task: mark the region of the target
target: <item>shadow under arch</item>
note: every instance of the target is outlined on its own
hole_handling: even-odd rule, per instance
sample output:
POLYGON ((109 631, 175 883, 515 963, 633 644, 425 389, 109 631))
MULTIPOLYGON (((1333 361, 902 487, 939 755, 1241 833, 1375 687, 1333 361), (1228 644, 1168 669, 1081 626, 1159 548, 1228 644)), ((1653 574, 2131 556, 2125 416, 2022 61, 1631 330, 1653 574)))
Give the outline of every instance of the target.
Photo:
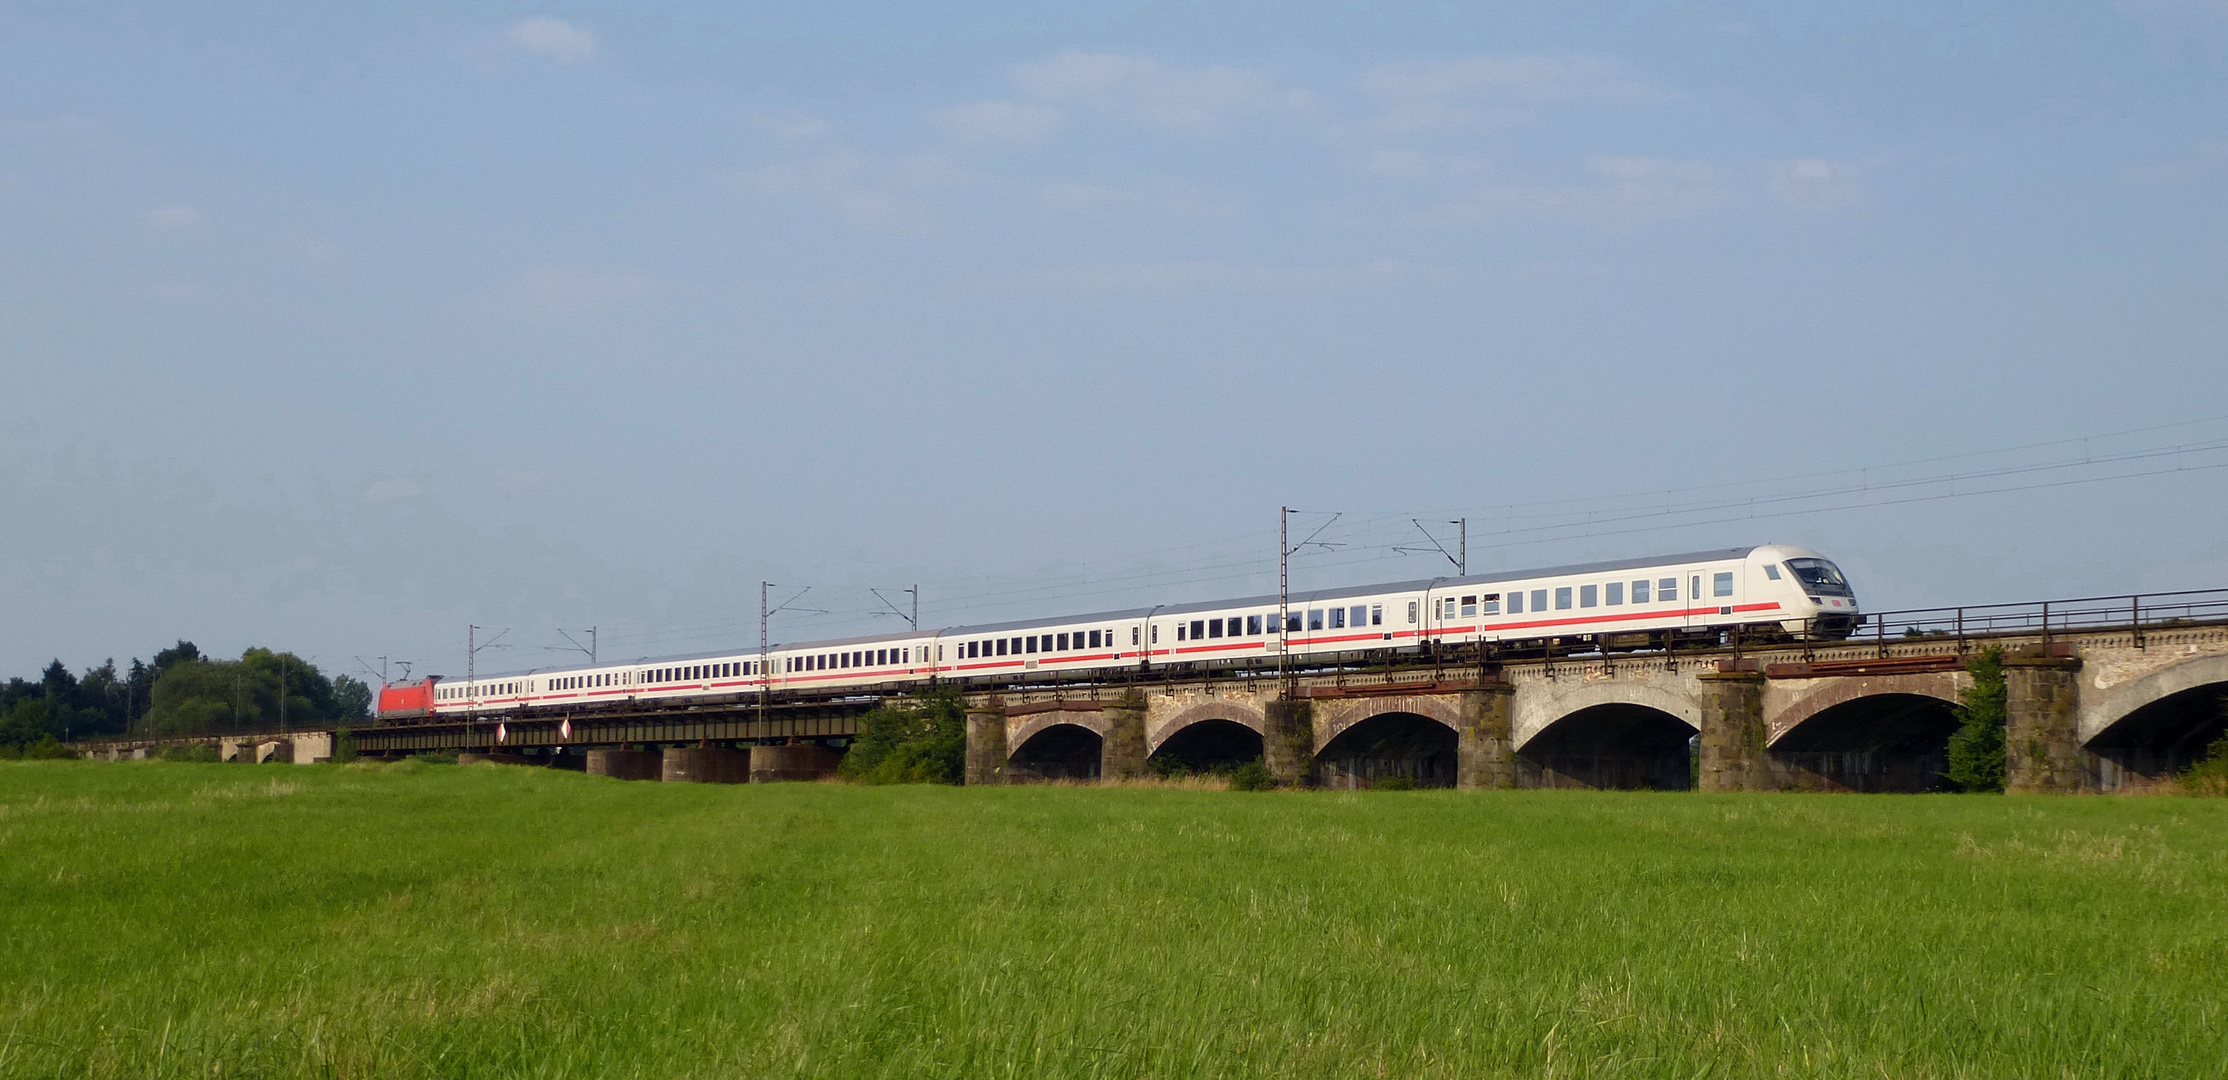
POLYGON ((2095 754, 2099 788, 2108 791, 2163 791, 2173 788, 2180 771, 2205 758, 2212 745, 2228 733, 2228 682, 2196 686, 2162 697, 2141 706, 2107 726, 2089 741, 2086 747, 2095 754))
POLYGON ((1007 776, 1013 780, 1095 779, 1099 777, 1103 750, 1103 737, 1088 728, 1074 723, 1057 723, 1044 726, 1012 751, 1008 761, 1007 776))
POLYGON ((1210 718, 1187 725, 1168 735, 1148 757, 1148 766, 1152 771, 1166 775, 1221 771, 1261 759, 1265 751, 1265 740, 1259 732, 1237 720, 1210 718))
POLYGON ((1418 787, 1452 787, 1456 784, 1459 736, 1455 729, 1439 720, 1415 713, 1395 711, 1377 714, 1350 724, 1314 755, 1315 779, 1319 786, 1351 790, 1371 787, 1389 778, 1399 778, 1418 787))
POLYGON ((1676 715, 1651 707, 1621 701, 1584 707, 1546 725, 1516 753, 1519 786, 1530 787, 1644 790, 1688 790, 1693 786, 1692 743, 1697 729, 1676 715))
POLYGON ((1811 785, 1826 790, 1866 792, 1917 792, 1947 790, 1948 742, 1961 723, 1951 703, 1929 694, 1899 693, 1869 694, 1833 704, 1801 720, 1770 743, 1770 754, 1777 765, 1811 775, 1811 785))

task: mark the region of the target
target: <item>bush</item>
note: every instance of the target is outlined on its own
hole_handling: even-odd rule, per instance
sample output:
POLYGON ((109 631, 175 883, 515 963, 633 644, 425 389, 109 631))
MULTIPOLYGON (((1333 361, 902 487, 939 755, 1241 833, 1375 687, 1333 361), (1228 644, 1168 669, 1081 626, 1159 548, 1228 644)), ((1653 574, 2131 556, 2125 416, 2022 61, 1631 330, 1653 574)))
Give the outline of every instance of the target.
POLYGON ((1262 760, 1257 758, 1238 767, 1229 773, 1229 789, 1233 791, 1264 791, 1274 789, 1277 785, 1275 779, 1266 768, 1262 760))
POLYGON ((1965 792, 2003 792, 2005 784, 2006 728, 2008 717, 2008 695, 2000 648, 1990 647, 1968 661, 1967 667, 1974 683, 1960 694, 1961 703, 1955 710, 1962 724, 1949 740, 1947 778, 1965 792))
POLYGON ((872 784, 913 783, 959 784, 964 774, 966 706, 956 691, 945 688, 878 707, 861 718, 862 732, 849 747, 837 770, 843 779, 872 784))
POLYGON ((2217 797, 2228 796, 2228 734, 2224 734, 2208 747, 2206 757, 2183 770, 2177 778, 2183 792, 2193 795, 2217 797))
POLYGON ((219 761, 218 752, 216 746, 205 744, 165 747, 159 755, 161 760, 177 762, 212 763, 219 761))
POLYGON ((18 747, 0 743, 0 760, 50 760, 73 759, 79 756, 77 752, 48 734, 37 740, 18 747))
POLYGON ((335 764, 344 764, 357 761, 359 754, 353 735, 349 728, 344 724, 338 726, 333 735, 331 752, 329 762, 335 764))
POLYGON ((1415 781, 1410 777, 1394 775, 1379 778, 1371 782, 1369 789, 1379 791, 1411 791, 1417 788, 1415 781))

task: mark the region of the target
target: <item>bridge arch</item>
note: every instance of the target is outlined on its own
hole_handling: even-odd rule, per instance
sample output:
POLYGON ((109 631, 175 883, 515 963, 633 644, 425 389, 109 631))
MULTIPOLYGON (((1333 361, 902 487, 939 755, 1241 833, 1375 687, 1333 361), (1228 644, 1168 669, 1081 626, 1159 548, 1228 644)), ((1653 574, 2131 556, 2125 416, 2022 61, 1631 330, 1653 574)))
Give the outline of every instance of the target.
POLYGON ((1949 739, 1961 723, 1955 711, 1957 681, 1953 673, 1939 672, 1899 676, 1834 680, 1767 719, 1768 747, 1777 766, 1808 777, 1806 785, 1826 790, 1919 792, 1944 788, 1949 739))
POLYGON ((1100 775, 1106 733, 1103 726, 1077 722, 1079 718, 1098 714, 1050 713, 1044 721, 1025 724, 1008 757, 1007 776, 1016 780, 1095 779, 1100 775))
POLYGON ((1047 711, 1026 715, 1008 723, 1008 746, 1016 751, 1046 729, 1062 725, 1081 727, 1103 738, 1109 733, 1112 724, 1103 712, 1064 711, 1047 711))
POLYGON ((1219 699, 1195 703, 1150 726, 1146 734, 1147 755, 1155 753, 1172 738, 1190 727, 1212 721, 1219 721, 1240 726, 1250 731, 1257 737, 1266 735, 1266 720, 1258 710, 1233 701, 1219 699))
POLYGON ((1319 747, 1313 759, 1314 778, 1320 787, 1354 789, 1372 787, 1395 778, 1418 787, 1454 787, 1458 778, 1459 730, 1453 707, 1431 698, 1419 696, 1365 699, 1318 722, 1319 747))
POLYGON ((1515 700, 1511 726, 1511 743, 1521 754, 1550 727, 1586 710, 1609 705, 1639 706, 1670 717, 1687 726, 1690 735, 1701 730, 1701 702, 1681 685, 1666 685, 1656 680, 1631 679, 1590 681, 1568 680, 1522 684, 1515 700))
POLYGON ((1427 718, 1445 726, 1449 732, 1459 732, 1461 721, 1459 710, 1452 701, 1442 696, 1416 694, 1345 698, 1316 699, 1312 705, 1312 723, 1315 745, 1326 748, 1353 727, 1381 716, 1399 713, 1427 718))
POLYGON ((1699 726, 1665 709, 1628 700, 1612 700, 1580 707, 1538 730, 1518 749, 1516 759, 1519 778, 1523 786, 1613 789, 1685 790, 1693 786, 1693 741, 1699 726))
POLYGON ((2105 790, 2141 791, 2170 788, 2181 769, 2203 758, 2210 745, 2228 731, 2228 654, 2197 655, 2143 677, 2087 693, 2078 730, 2084 745, 2096 755, 2097 779, 2105 790))

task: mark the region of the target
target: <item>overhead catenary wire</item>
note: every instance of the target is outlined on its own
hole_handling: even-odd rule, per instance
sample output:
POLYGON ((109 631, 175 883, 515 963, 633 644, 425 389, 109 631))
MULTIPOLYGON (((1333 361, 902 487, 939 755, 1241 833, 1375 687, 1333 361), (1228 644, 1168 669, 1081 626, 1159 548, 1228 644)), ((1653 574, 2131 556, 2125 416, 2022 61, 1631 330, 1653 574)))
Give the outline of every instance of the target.
MULTIPOLYGON (((1596 496, 1336 518, 1324 523, 1292 561, 1312 574, 1412 558, 1418 513, 1463 514, 1499 523, 1499 529, 1473 520, 1476 547, 1496 551, 1600 537, 1669 532, 1745 520, 1765 520, 2094 484, 2228 467, 2228 461, 2201 460, 2228 453, 2228 437, 2098 451, 2095 445, 2122 438, 2228 421, 2220 416, 1958 454, 1932 455, 1877 465, 1596 496), (1906 468, 2076 445, 2085 448, 2081 455, 1911 476, 1891 475, 1906 468), (2032 483, 1991 482, 2082 470, 2105 470, 2101 475, 2064 477, 2032 483), (1791 491, 1767 489, 1787 481, 1852 478, 1791 491), (2157 470, 2124 467, 2168 458, 2200 458, 2157 470)), ((937 598, 931 607, 944 626, 975 621, 980 613, 1014 611, 1051 599, 1081 602, 1160 589, 1179 591, 1235 581, 1270 579, 1274 570, 1260 557, 1266 543, 1255 530, 1155 547, 1151 560, 1108 572, 1087 565, 1055 574, 986 576, 937 598), (1170 565, 1171 555, 1203 554, 1181 565, 1170 565)), ((730 619, 653 629, 627 637, 626 651, 730 636, 744 624, 730 619)), ((799 632, 866 622, 892 611, 886 600, 880 605, 841 606, 797 620, 799 632)))

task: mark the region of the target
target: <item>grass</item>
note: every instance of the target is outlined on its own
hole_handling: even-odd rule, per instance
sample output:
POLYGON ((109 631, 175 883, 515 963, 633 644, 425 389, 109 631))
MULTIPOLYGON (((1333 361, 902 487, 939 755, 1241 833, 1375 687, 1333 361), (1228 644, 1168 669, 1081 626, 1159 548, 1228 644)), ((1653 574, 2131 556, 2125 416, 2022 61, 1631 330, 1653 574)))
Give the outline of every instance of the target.
POLYGON ((2228 802, 2216 800, 1454 792, 1243 794, 1193 790, 658 785, 520 768, 425 765, 333 767, 31 762, 0 764, 0 1077, 1450 1076, 2161 1077, 2228 1073, 2228 802))

